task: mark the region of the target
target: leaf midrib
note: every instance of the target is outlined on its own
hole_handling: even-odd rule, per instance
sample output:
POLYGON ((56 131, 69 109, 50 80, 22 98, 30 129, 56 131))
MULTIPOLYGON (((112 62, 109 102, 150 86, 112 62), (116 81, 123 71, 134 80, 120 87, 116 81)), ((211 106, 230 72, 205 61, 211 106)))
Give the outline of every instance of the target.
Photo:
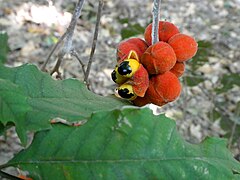
MULTIPOLYGON (((124 163, 137 162, 135 163, 144 162, 157 162, 162 161, 160 162, 169 161, 191 161, 193 160, 207 162, 205 163, 212 164, 209 162, 216 161, 230 161, 229 159, 225 159, 213 157, 182 157, 180 158, 168 158, 164 159, 160 158, 148 159, 131 159, 105 160, 46 160, 28 161, 18 161, 16 164, 15 162, 7 164, 6 165, 5 167, 17 165, 22 164, 50 164, 48 163, 55 164, 69 164, 74 163, 72 164, 81 163, 124 163), (211 160, 213 161, 208 161, 211 160)), ((1 170, 1 165, 0 168, 1 170)))

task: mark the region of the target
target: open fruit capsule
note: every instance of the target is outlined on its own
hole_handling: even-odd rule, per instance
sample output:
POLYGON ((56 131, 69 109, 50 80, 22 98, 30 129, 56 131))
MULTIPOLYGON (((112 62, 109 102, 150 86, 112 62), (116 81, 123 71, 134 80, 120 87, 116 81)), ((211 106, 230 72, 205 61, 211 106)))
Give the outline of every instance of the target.
POLYGON ((128 60, 124 60, 116 69, 116 72, 122 76, 127 78, 131 78, 139 68, 140 64, 137 60, 133 59, 126 59, 128 60))
POLYGON ((138 57, 135 51, 130 51, 129 55, 128 55, 127 59, 126 59, 116 66, 111 75, 113 81, 118 84, 122 84, 128 80, 128 78, 131 78, 136 72, 139 69, 140 65, 138 58, 138 57))
POLYGON ((135 51, 130 51, 130 52, 127 59, 126 59, 116 66, 115 70, 112 73, 112 78, 115 83, 119 84, 119 86, 116 90, 117 96, 130 100, 134 100, 137 96, 143 97, 145 94, 149 85, 149 76, 147 71, 143 66, 143 65, 139 63, 138 57, 135 51))

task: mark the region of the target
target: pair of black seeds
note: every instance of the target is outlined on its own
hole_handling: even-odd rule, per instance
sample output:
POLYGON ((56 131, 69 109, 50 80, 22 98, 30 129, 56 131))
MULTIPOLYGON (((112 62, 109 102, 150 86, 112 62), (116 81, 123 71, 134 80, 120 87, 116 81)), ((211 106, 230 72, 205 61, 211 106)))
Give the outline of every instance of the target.
POLYGON ((122 89, 118 90, 118 93, 122 98, 129 99, 134 96, 134 94, 130 92, 129 91, 127 88, 122 89))
MULTIPOLYGON (((129 64, 129 61, 124 61, 119 65, 118 69, 118 73, 121 75, 126 75, 131 73, 132 71, 132 69, 129 64)), ((114 70, 111 75, 113 81, 116 82, 117 77, 116 76, 116 71, 114 70)))
MULTIPOLYGON (((129 64, 129 61, 124 61, 119 65, 118 69, 118 73, 121 75, 126 75, 131 73, 132 71, 132 69, 129 64)), ((133 96, 135 95, 133 93, 129 93, 131 92, 126 88, 122 89, 119 89, 118 92, 119 96, 121 96, 123 98, 129 99, 133 96)), ((114 70, 111 75, 112 77, 112 79, 115 83, 117 78, 116 75, 116 71, 114 70)))
POLYGON ((132 69, 129 64, 129 61, 123 61, 118 68, 118 71, 120 75, 126 75, 131 73, 132 71, 132 69))

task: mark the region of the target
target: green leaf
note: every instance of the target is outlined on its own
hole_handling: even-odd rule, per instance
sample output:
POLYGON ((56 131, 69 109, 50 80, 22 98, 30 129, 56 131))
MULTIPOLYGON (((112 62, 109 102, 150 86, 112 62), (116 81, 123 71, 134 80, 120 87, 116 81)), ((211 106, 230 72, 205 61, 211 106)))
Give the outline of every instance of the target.
POLYGON ((151 110, 147 108, 125 108, 121 110, 106 111, 94 113, 87 123, 82 126, 73 128, 61 125, 56 125, 50 130, 37 133, 32 143, 28 149, 23 150, 5 165, 0 168, 14 166, 30 173, 30 177, 37 179, 56 179, 60 180, 65 179, 165 179, 238 179, 240 171, 240 164, 233 158, 231 153, 226 147, 226 141, 218 138, 207 138, 200 144, 196 145, 187 143, 177 132, 175 122, 163 115, 156 116, 152 114, 151 110))
POLYGON ((118 22, 122 24, 128 24, 129 22, 129 18, 117 18, 118 22))
POLYGON ((184 77, 186 81, 186 85, 190 87, 196 86, 197 85, 204 81, 204 78, 201 76, 196 75, 194 76, 186 76, 184 77))
POLYGON ((8 36, 6 32, 4 32, 0 31, 0 64, 2 64, 6 62, 7 58, 7 54, 9 50, 8 43, 8 36))
POLYGON ((226 92, 234 87, 234 85, 240 86, 240 74, 238 73, 230 73, 232 74, 227 74, 223 75, 222 79, 221 80, 221 87, 220 87, 214 90, 219 94, 226 92))
POLYGON ((213 121, 215 121, 221 119, 222 115, 220 111, 216 108, 214 108, 214 109, 208 112, 208 118, 213 121))
POLYGON ((31 131, 35 132, 41 130, 51 128, 50 119, 58 117, 63 118, 69 121, 77 121, 89 117, 93 112, 112 109, 129 104, 113 97, 103 97, 88 91, 83 83, 75 79, 62 80, 57 81, 52 79, 51 76, 38 70, 34 65, 24 65, 16 68, 11 68, 0 66, 0 77, 4 83, 0 83, 0 101, 1 105, 0 110, 0 123, 5 124, 8 122, 13 122, 16 126, 18 134, 23 144, 26 145, 27 141, 26 131, 31 131))
POLYGON ((126 39, 128 38, 136 35, 143 34, 145 30, 146 29, 139 24, 133 24, 132 26, 130 23, 127 27, 122 29, 121 31, 121 35, 122 39, 126 39))
POLYGON ((0 122, 6 127, 7 123, 12 122, 16 123, 16 131, 18 132, 19 136, 23 138, 24 140, 24 131, 26 131, 26 123, 25 119, 28 111, 32 111, 30 106, 27 102, 27 98, 21 88, 8 80, 0 79, 0 122))
POLYGON ((232 140, 233 144, 232 142, 233 145, 236 141, 237 144, 240 136, 240 126, 238 122, 236 125, 235 125, 233 121, 232 122, 231 118, 223 116, 223 117, 220 122, 221 127, 226 133, 225 132, 224 137, 230 139, 231 136, 232 140), (233 130, 233 127, 236 126, 235 129, 234 134, 232 134, 233 130))

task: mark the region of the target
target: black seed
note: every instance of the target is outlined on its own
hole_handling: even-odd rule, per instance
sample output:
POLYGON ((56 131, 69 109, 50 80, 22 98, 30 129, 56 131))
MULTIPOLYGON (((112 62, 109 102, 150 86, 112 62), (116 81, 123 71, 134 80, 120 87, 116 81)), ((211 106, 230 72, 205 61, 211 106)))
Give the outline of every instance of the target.
POLYGON ((116 84, 116 79, 117 79, 116 75, 116 71, 114 69, 113 72, 111 74, 112 79, 116 84))
POLYGON ((118 90, 118 93, 122 98, 129 99, 134 96, 134 94, 129 92, 130 91, 126 88, 118 90))
POLYGON ((128 61, 123 61, 118 68, 118 71, 120 75, 126 75, 131 73, 132 71, 131 67, 130 66, 128 61))

